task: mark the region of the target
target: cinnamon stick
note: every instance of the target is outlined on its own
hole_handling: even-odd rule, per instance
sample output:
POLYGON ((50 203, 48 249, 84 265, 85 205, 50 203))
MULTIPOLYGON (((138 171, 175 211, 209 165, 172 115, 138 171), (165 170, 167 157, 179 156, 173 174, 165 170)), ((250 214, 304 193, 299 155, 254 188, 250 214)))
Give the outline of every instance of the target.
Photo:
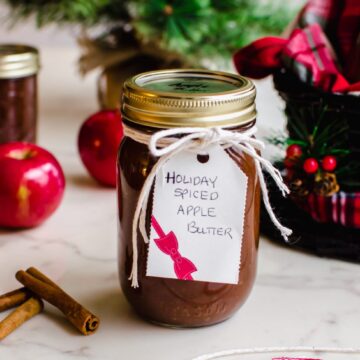
POLYGON ((25 271, 21 270, 16 273, 16 279, 35 294, 39 297, 45 300, 59 309, 80 332, 85 335, 89 335, 95 332, 99 325, 99 318, 94 315, 66 293, 56 284, 37 269, 32 267, 25 271))
POLYGON ((0 296, 0 312, 5 311, 12 308, 20 305, 30 298, 32 296, 31 295, 30 291, 25 288, 22 288, 12 291, 0 296))
POLYGON ((22 304, 8 315, 4 320, 0 322, 0 340, 4 339, 8 335, 28 320, 39 313, 43 310, 43 302, 39 299, 35 297, 31 297, 22 304))

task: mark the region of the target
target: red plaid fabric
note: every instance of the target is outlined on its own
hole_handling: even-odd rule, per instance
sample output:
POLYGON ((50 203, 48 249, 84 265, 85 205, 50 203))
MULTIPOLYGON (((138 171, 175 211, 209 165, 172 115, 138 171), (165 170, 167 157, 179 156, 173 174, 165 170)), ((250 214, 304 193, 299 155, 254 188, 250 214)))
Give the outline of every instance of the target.
POLYGON ((310 0, 304 7, 301 13, 299 21, 300 26, 303 27, 315 23, 319 24, 325 29, 337 19, 341 10, 343 6, 344 2, 343 0, 310 0))
POLYGON ((293 31, 288 39, 273 37, 268 37, 258 40, 234 54, 234 63, 240 74, 255 78, 262 78, 284 67, 294 72, 302 81, 326 91, 339 92, 360 91, 360 0, 310 0, 303 9, 298 20, 298 28, 293 31), (332 45, 333 45, 338 54, 342 64, 338 64, 332 45))
POLYGON ((342 225, 346 227, 360 228, 360 192, 354 193, 346 193, 341 191, 329 197, 326 197, 314 194, 310 194, 306 199, 306 201, 300 203, 297 198, 295 200, 299 206, 311 215, 314 220, 323 223, 333 223, 342 225))
POLYGON ((345 91, 349 85, 347 81, 341 74, 331 52, 330 46, 324 33, 318 24, 313 24, 304 29, 295 29, 292 34, 288 42, 282 52, 282 62, 288 68, 292 69, 299 77, 302 81, 306 82, 315 87, 321 88, 325 91, 345 91))
POLYGON ((344 5, 344 0, 310 0, 304 7, 299 17, 298 24, 299 28, 304 28, 315 23, 320 25, 334 46, 337 49, 336 42, 337 44, 336 34, 337 24, 344 5))
POLYGON ((338 40, 340 51, 340 56, 344 65, 344 74, 352 81, 358 80, 358 77, 352 73, 352 68, 355 67, 360 68, 360 60, 355 54, 359 52, 360 46, 360 0, 344 0, 346 5, 339 19, 337 33, 338 40))
MULTIPOLYGON (((354 51, 355 51, 356 41, 359 37, 360 31, 360 0, 310 0, 304 8, 300 16, 298 25, 301 27, 305 27, 312 24, 317 23, 321 26, 335 49, 342 64, 343 64, 344 72, 347 76, 349 73, 349 68, 353 59, 349 58, 354 51)), ((348 78, 352 81, 351 77, 348 78)))
POLYGON ((234 55, 234 63, 239 73, 255 79, 260 79, 273 73, 275 69, 280 69, 282 66, 282 62, 281 58, 284 48, 288 42, 288 40, 275 37, 267 37, 258 40, 243 48, 234 55))

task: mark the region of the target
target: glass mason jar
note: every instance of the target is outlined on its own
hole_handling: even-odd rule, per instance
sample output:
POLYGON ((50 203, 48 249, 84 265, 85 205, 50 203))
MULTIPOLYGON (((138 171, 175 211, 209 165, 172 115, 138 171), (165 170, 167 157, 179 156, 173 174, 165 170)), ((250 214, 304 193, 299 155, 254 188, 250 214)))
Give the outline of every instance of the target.
POLYGON ((35 48, 23 45, 7 44, 0 45, 0 144, 13 141, 36 142, 37 101, 37 73, 39 70, 39 56, 38 52, 35 48))
MULTIPOLYGON (((259 233, 259 221, 260 187, 253 158, 231 147, 225 150, 232 160, 248 178, 245 196, 244 214, 239 214, 239 223, 243 215, 243 232, 239 267, 234 270, 238 273, 238 282, 233 284, 204 281, 193 281, 162 277, 147 276, 147 266, 149 246, 138 231, 137 238, 139 288, 133 288, 129 279, 133 259, 132 230, 135 208, 145 180, 157 160, 149 151, 148 146, 127 136, 125 131, 125 136, 120 147, 118 159, 119 248, 119 273, 121 285, 125 297, 139 315, 152 322, 168 326, 181 327, 198 327, 218 323, 228 318, 244 303, 252 288, 255 279, 259 233)), ((250 80, 237 75, 203 70, 168 70, 144 73, 129 79, 124 85, 122 112, 125 126, 151 135, 162 129, 188 127, 220 127, 236 132, 241 132, 250 128, 255 124, 256 112, 254 103, 255 97, 255 87, 250 80)), ((153 196, 149 196, 146 218, 146 227, 149 232, 153 196)), ((229 189, 234 193, 238 192, 240 187, 229 189)))

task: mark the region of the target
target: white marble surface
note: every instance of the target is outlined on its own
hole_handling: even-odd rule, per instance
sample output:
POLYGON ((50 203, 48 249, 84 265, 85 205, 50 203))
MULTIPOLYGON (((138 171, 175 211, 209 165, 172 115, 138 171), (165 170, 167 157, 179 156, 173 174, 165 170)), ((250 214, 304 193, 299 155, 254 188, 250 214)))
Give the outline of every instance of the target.
MULTIPOLYGON (((280 346, 355 346, 360 344, 360 266, 338 261, 321 259, 274 245, 265 239, 261 240, 258 275, 255 287, 246 305, 230 320, 214 327, 189 330, 171 330, 148 324, 137 318, 126 304, 119 288, 116 261, 116 198, 114 190, 101 188, 89 179, 78 158, 76 146, 77 131, 84 117, 96 110, 94 75, 82 81, 77 75, 75 64, 77 53, 74 48, 53 48, 42 51, 43 69, 40 82, 41 106, 39 129, 40 143, 54 153, 60 160, 67 177, 66 195, 61 207, 51 219, 37 229, 15 232, 0 231, 0 293, 14 289, 19 285, 13 276, 16 270, 32 265, 37 266, 56 279, 66 290, 101 317, 101 327, 95 335, 88 337, 80 336, 53 307, 46 305, 46 314, 38 315, 0 343, 0 360, 14 360, 127 359, 186 360, 200 354, 235 347, 280 346)), ((268 82, 259 84, 258 108, 260 113, 259 124, 262 135, 275 125, 281 127, 280 103, 268 82)), ((323 355, 322 360, 360 359, 360 355, 355 356, 323 355)), ((250 360, 271 359, 271 355, 238 357, 250 360)))

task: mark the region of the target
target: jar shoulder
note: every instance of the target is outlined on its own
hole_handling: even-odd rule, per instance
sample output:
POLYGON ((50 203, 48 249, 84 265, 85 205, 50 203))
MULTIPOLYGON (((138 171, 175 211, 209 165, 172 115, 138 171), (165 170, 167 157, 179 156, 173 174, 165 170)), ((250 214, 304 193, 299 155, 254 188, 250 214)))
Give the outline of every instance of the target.
POLYGON ((152 157, 146 145, 137 142, 128 137, 124 137, 120 146, 118 156, 118 164, 119 172, 129 185, 137 189, 141 187, 145 180, 153 165, 156 161, 154 157, 152 157))

